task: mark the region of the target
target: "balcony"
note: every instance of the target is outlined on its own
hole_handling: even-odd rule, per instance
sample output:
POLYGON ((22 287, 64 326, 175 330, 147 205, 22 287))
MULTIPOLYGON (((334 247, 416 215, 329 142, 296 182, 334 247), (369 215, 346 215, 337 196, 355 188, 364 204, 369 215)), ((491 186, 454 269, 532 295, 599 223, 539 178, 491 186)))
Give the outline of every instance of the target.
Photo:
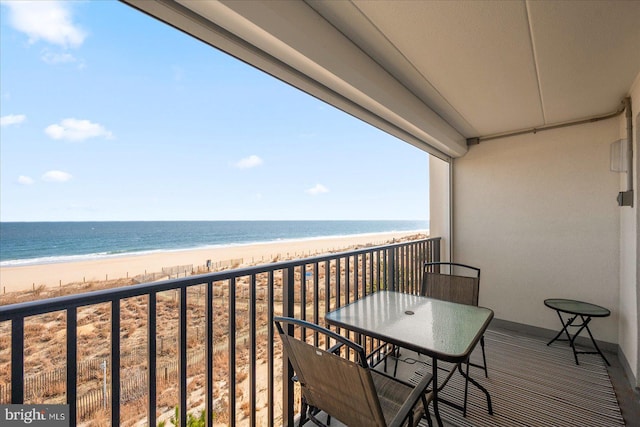
MULTIPOLYGON (((10 345, 10 360, 6 350, 1 353, 5 384, 0 384, 0 403, 66 403, 70 406, 71 425, 168 425, 173 415, 175 424, 185 426, 190 418, 203 416, 207 425, 293 425, 298 409, 298 393, 291 380, 291 368, 282 358, 280 343, 274 338, 273 315, 291 316, 323 324, 324 313, 381 289, 391 289, 411 293, 418 292, 423 262, 440 260, 441 238, 432 238, 196 276, 0 307, 0 325, 4 347, 10 345), (35 349, 49 356, 50 366, 34 366, 35 349)), ((618 388, 626 386, 619 365, 615 359, 611 375, 618 388)), ((370 353, 378 343, 366 341, 370 353)), ((571 365, 570 353, 566 362, 571 365)), ((498 326, 495 331, 506 331, 498 326)))
MULTIPOLYGON (((176 407, 211 414, 209 424, 292 425, 297 400, 269 320, 278 313, 322 322, 322 313, 382 288, 416 292, 422 262, 441 258, 479 265, 483 270, 480 303, 497 312, 493 327, 533 336, 550 334, 558 320, 541 303, 546 297, 571 297, 610 307, 612 316, 592 326, 596 337, 606 342, 613 368, 609 371, 628 422, 639 419, 637 389, 640 384, 640 271, 638 267, 638 175, 640 127, 640 57, 634 54, 640 35, 637 24, 640 12, 637 2, 469 2, 329 2, 208 2, 122 0, 126 4, 230 54, 431 154, 429 176, 431 233, 442 237, 440 243, 405 244, 295 261, 0 308, 0 349, 11 348, 10 371, 3 373, 10 385, 0 389, 0 402, 36 402, 44 395, 52 401, 70 402, 74 424, 94 416, 102 407, 101 421, 134 425, 132 412, 151 425, 166 420, 176 407), (627 172, 611 173, 610 143, 623 139, 628 140, 627 172), (33 336, 53 349, 49 366, 35 366, 30 360, 33 336), (93 335, 100 337, 102 360, 86 361, 82 352, 93 335), (45 368, 61 385, 56 390, 43 389, 45 368), (45 315, 58 329, 39 326, 45 315), (98 375, 84 372, 95 362, 98 375), (140 319, 132 329, 130 319, 140 319), (134 331, 144 331, 142 340, 134 331)), ((184 426, 189 415, 182 410, 178 422, 184 426)))

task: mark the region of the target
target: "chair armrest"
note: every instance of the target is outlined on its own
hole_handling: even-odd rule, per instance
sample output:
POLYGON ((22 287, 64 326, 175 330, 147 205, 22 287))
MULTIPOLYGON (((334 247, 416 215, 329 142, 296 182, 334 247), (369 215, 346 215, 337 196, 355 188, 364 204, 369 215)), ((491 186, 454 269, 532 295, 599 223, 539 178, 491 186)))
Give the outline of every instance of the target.
MULTIPOLYGON (((394 418, 389 425, 389 427, 399 427, 403 425, 410 413, 424 394, 425 397, 427 404, 432 400, 433 393, 431 392, 427 393, 427 389, 432 379, 432 374, 425 374, 423 378, 417 386, 412 391, 394 418)), ((428 414, 428 407, 424 407, 424 411, 428 414)))
POLYGON ((345 345, 342 343, 338 343, 327 350, 327 352, 335 354, 338 354, 339 350, 345 345))

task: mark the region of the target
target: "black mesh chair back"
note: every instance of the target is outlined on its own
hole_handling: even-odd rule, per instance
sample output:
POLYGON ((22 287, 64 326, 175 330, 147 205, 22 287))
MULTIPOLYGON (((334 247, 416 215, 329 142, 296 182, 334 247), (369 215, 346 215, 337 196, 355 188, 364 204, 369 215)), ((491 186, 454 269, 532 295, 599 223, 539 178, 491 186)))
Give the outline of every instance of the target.
MULTIPOLYGON (((433 262, 424 264, 423 280, 421 291, 421 295, 446 301, 475 306, 479 305, 479 294, 480 272, 479 268, 464 264, 448 262, 433 262)), ((467 375, 469 366, 472 366, 483 369, 486 377, 488 377, 485 348, 485 341, 483 336, 480 341, 482 356, 482 365, 467 361, 467 375)), ((466 417, 468 386, 468 380, 467 378, 464 393, 464 414, 466 417)))
POLYGON ((456 263, 436 262, 438 263, 425 263, 421 295, 447 301, 469 305, 478 306, 480 274, 480 269, 472 266, 456 263))
POLYGON ((426 378, 415 388, 369 368, 364 350, 361 346, 330 330, 306 321, 277 316, 274 320, 284 348, 294 370, 302 392, 303 405, 301 416, 301 424, 308 418, 317 424, 322 425, 317 416, 319 410, 338 420, 348 426, 361 427, 397 425, 417 425, 426 404, 426 390, 431 378, 426 378), (337 343, 328 349, 314 345, 296 337, 296 328, 299 336, 304 329, 319 333, 319 343, 337 343), (350 360, 345 356, 349 354, 355 354, 355 361, 350 360), (422 405, 417 402, 422 399, 422 405))

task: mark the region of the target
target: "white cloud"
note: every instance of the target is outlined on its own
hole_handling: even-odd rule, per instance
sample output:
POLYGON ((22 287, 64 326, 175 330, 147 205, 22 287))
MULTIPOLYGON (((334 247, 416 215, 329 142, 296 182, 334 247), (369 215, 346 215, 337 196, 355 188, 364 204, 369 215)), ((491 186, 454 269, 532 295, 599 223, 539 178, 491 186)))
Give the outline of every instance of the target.
POLYGON ((57 140, 81 141, 87 139, 97 137, 112 138, 112 133, 104 128, 102 125, 85 120, 80 120, 72 118, 62 120, 59 124, 54 124, 49 126, 45 129, 45 133, 50 137, 57 140))
POLYGON ((72 177, 72 175, 66 172, 57 170, 51 170, 42 175, 42 179, 45 181, 52 182, 65 182, 69 181, 72 177))
POLYGON ((250 156, 242 159, 236 163, 235 162, 235 167, 239 168, 240 169, 246 169, 255 167, 261 165, 264 161, 259 157, 255 155, 250 156))
POLYGON ((178 66, 172 66, 172 69, 175 82, 176 81, 182 81, 184 77, 184 73, 185 75, 183 68, 178 66))
POLYGON ((78 60, 72 55, 68 53, 56 53, 48 51, 44 51, 41 58, 45 63, 51 64, 72 63, 78 60))
POLYGON ((34 183, 34 181, 31 177, 27 176, 21 175, 18 178, 18 183, 22 185, 30 185, 34 183))
POLYGON ((315 186, 304 191, 306 192, 306 193, 314 196, 320 194, 329 192, 328 188, 321 184, 316 184, 315 186))
POLYGON ((81 46, 87 34, 73 22, 69 2, 40 0, 34 1, 22 1, 2 2, 11 9, 10 20, 11 24, 15 29, 24 33, 29 37, 29 43, 35 43, 40 40, 66 48, 81 46))
POLYGON ((6 115, 8 116, 4 116, 0 117, 0 126, 4 127, 5 126, 13 125, 22 123, 26 120, 26 116, 24 115, 6 115))

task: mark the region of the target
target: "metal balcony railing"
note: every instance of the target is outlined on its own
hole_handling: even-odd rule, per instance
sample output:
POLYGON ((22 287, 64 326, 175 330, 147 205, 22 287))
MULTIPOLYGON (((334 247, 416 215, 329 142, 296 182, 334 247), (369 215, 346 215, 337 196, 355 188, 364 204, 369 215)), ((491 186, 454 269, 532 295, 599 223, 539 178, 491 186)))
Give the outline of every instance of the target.
MULTIPOLYGON (((293 425, 296 402, 291 366, 283 359, 280 343, 274 338, 273 317, 278 315, 295 317, 323 324, 325 313, 378 290, 388 289, 411 293, 419 292, 424 262, 440 260, 440 238, 431 238, 201 275, 16 304, 0 307, 0 335, 11 337, 1 342, 11 344, 10 369, 10 377, 0 390, 0 404, 41 403, 65 403, 69 405, 71 426, 89 420, 101 409, 112 426, 131 425, 143 419, 149 427, 158 425, 159 417, 178 408, 176 425, 186 426, 188 419, 204 412, 205 425, 293 425), (60 366, 44 374, 41 367, 32 367, 29 331, 35 331, 40 350, 49 346, 63 346, 60 366), (43 316, 53 316, 60 331, 48 331, 53 326, 42 326, 43 316), (43 374, 63 384, 45 394, 47 381, 43 374), (88 350, 105 346, 101 360, 88 350)), ((370 351, 377 344, 367 342, 370 351)))

